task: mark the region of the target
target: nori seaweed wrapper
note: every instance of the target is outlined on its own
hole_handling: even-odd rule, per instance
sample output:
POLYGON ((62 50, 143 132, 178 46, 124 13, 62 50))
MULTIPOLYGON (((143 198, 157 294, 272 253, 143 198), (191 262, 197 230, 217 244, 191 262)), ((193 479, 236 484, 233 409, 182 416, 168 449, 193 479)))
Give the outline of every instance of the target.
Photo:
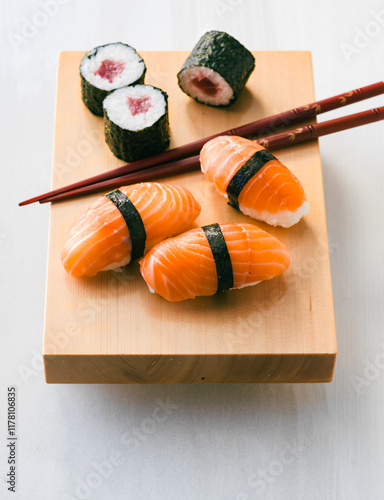
MULTIPOLYGON (((201 37, 184 63, 178 75, 178 82, 181 89, 185 92, 180 85, 180 75, 186 69, 192 67, 204 67, 212 70, 216 72, 226 81, 233 91, 233 96, 228 104, 219 104, 214 106, 228 106, 234 103, 238 98, 255 67, 255 59, 251 52, 247 49, 238 41, 227 33, 218 31, 209 31, 201 37)), ((205 102, 203 104, 213 105, 205 102)), ((201 103, 198 98, 194 98, 201 103)))
MULTIPOLYGON (((82 100, 87 107, 94 115, 102 117, 103 115, 103 102, 107 95, 117 89, 106 90, 96 87, 86 80, 81 71, 81 63, 80 66, 81 92, 82 100)), ((144 83, 145 74, 147 69, 144 60, 137 53, 135 49, 127 44, 120 44, 134 50, 144 64, 144 70, 139 78, 130 84, 131 85, 141 84, 144 83)), ((115 45, 115 43, 107 44, 100 46, 94 48, 86 54, 82 59, 82 61, 86 58, 92 58, 97 54, 98 50, 109 45, 115 45)))
POLYGON ((151 125, 142 129, 134 131, 122 128, 111 120, 106 109, 104 107, 104 126, 105 140, 114 155, 118 158, 126 162, 132 162, 162 152, 169 146, 170 140, 169 126, 168 105, 168 94, 156 87, 151 86, 155 89, 161 92, 165 99, 165 112, 158 120, 151 125))
POLYGON ((227 245, 219 225, 220 224, 215 223, 201 227, 203 230, 210 246, 215 263, 217 274, 217 292, 225 291, 233 288, 233 268, 227 245))
POLYGON ((120 212, 128 228, 131 240, 132 247, 131 254, 131 261, 136 260, 144 255, 146 239, 146 231, 141 217, 137 209, 128 197, 118 189, 117 189, 105 195, 109 200, 113 202, 116 207, 120 212))
POLYGON ((265 149, 258 151, 251 156, 234 175, 228 184, 226 191, 229 200, 228 204, 233 207, 239 209, 238 197, 245 186, 252 177, 263 168, 266 163, 277 159, 269 151, 265 149))

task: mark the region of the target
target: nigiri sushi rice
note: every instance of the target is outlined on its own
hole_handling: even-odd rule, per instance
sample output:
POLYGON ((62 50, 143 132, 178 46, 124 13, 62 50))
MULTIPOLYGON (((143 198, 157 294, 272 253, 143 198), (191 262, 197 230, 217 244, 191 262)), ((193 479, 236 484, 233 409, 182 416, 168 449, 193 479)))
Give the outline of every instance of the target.
POLYGON ((300 182, 293 173, 267 150, 255 142, 238 136, 219 136, 207 142, 203 147, 200 153, 200 159, 201 169, 209 181, 214 184, 218 192, 229 200, 228 204, 249 216, 273 226, 291 227, 310 211, 304 190, 300 182))
POLYGON ((128 85, 132 85, 144 82, 144 78, 146 71, 146 67, 144 62, 135 49, 128 45, 119 42, 96 47, 87 53, 82 59, 80 67, 82 98, 84 103, 92 113, 98 116, 103 116, 103 109, 102 104, 107 95, 113 90, 128 85))
POLYGON ((61 256, 63 266, 68 273, 74 276, 94 276, 99 272, 119 269, 128 264, 133 260, 141 257, 153 246, 166 238, 180 233, 188 229, 200 213, 201 207, 190 192, 185 188, 177 185, 157 183, 140 183, 119 188, 97 199, 75 222, 68 234, 61 256))
POLYGON ((106 142, 115 156, 127 162, 135 161, 145 157, 159 153, 166 149, 170 142, 168 108, 168 95, 160 89, 149 85, 136 85, 121 88, 111 92, 104 101, 103 105, 105 122, 104 127, 106 142))
POLYGON ((151 292, 155 292, 168 301, 176 302, 201 296, 210 296, 223 291, 255 285, 264 280, 269 280, 282 274, 290 265, 290 256, 284 244, 272 235, 251 224, 213 224, 191 230, 172 238, 167 239, 156 245, 139 261, 141 273, 151 292))

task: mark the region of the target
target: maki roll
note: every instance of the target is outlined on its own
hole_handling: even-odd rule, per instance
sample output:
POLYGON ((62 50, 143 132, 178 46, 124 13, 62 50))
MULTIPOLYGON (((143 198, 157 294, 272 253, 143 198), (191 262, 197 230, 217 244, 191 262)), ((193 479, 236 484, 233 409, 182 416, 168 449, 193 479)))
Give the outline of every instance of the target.
POLYGON ((185 62, 178 74, 178 83, 182 91, 199 102, 213 106, 227 106, 235 102, 243 89, 248 79, 255 67, 255 57, 243 45, 227 33, 218 31, 211 31, 204 34, 200 39, 185 62))
POLYGON ((118 42, 97 47, 88 52, 83 58, 80 65, 81 86, 82 98, 84 103, 92 113, 98 116, 103 116, 103 110, 102 105, 103 101, 112 90, 128 85, 132 85, 144 82, 144 76, 146 71, 146 67, 144 61, 131 46, 118 42))
POLYGON ((159 153, 166 149, 170 142, 169 137, 168 98, 167 94, 160 89, 149 85, 136 85, 121 88, 111 92, 103 102, 105 139, 113 154, 117 157, 127 162, 135 161, 145 157, 159 153))

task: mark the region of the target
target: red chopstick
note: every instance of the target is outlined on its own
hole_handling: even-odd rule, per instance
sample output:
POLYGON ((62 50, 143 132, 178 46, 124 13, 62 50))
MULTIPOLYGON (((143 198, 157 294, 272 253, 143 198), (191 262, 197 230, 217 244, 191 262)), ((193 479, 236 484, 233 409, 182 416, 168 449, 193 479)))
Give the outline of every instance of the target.
POLYGON ((384 107, 380 107, 323 122, 311 124, 292 130, 260 139, 256 141, 267 149, 277 149, 318 138, 322 136, 331 134, 378 121, 384 120, 384 107))
POLYGON ((119 187, 137 182, 142 182, 160 178, 171 175, 175 175, 198 169, 199 167, 199 155, 198 155, 168 163, 156 166, 139 171, 133 172, 126 175, 120 176, 90 185, 81 187, 77 189, 44 198, 39 202, 42 203, 64 200, 77 197, 81 195, 89 194, 119 187))
POLYGON ((54 190, 18 203, 21 207, 63 193, 79 189, 85 186, 94 185, 104 181, 123 176, 146 169, 198 154, 204 144, 215 137, 222 135, 237 135, 245 137, 265 136, 269 133, 314 117, 319 114, 376 96, 384 93, 384 82, 383 81, 360 88, 322 100, 283 112, 239 127, 215 134, 193 142, 117 168, 54 190))
MULTIPOLYGON (((319 123, 312 124, 278 134, 259 139, 254 141, 269 149, 276 149, 315 139, 319 137, 363 125, 384 119, 384 107, 377 108, 319 123)), ((164 164, 104 181, 98 183, 48 197, 39 201, 41 203, 64 200, 76 197, 122 186, 128 184, 161 178, 166 176, 179 174, 199 168, 199 154, 191 157, 164 164)))

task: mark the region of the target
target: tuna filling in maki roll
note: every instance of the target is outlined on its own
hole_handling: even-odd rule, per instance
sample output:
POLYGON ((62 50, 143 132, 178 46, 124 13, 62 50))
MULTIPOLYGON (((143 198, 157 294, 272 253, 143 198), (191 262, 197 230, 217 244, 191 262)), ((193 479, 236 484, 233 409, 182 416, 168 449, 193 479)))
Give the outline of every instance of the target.
POLYGON ((148 85, 125 86, 110 93, 103 103, 105 124, 104 128, 106 142, 115 156, 127 162, 135 161, 145 157, 159 153, 166 149, 169 143, 168 97, 166 93, 155 87, 148 85))
POLYGON ((133 48, 128 45, 118 42, 94 48, 83 57, 80 65, 80 69, 82 96, 83 101, 90 111, 96 115, 103 116, 103 110, 102 105, 103 101, 112 90, 128 85, 143 83, 146 69, 143 59, 137 53, 133 48))

